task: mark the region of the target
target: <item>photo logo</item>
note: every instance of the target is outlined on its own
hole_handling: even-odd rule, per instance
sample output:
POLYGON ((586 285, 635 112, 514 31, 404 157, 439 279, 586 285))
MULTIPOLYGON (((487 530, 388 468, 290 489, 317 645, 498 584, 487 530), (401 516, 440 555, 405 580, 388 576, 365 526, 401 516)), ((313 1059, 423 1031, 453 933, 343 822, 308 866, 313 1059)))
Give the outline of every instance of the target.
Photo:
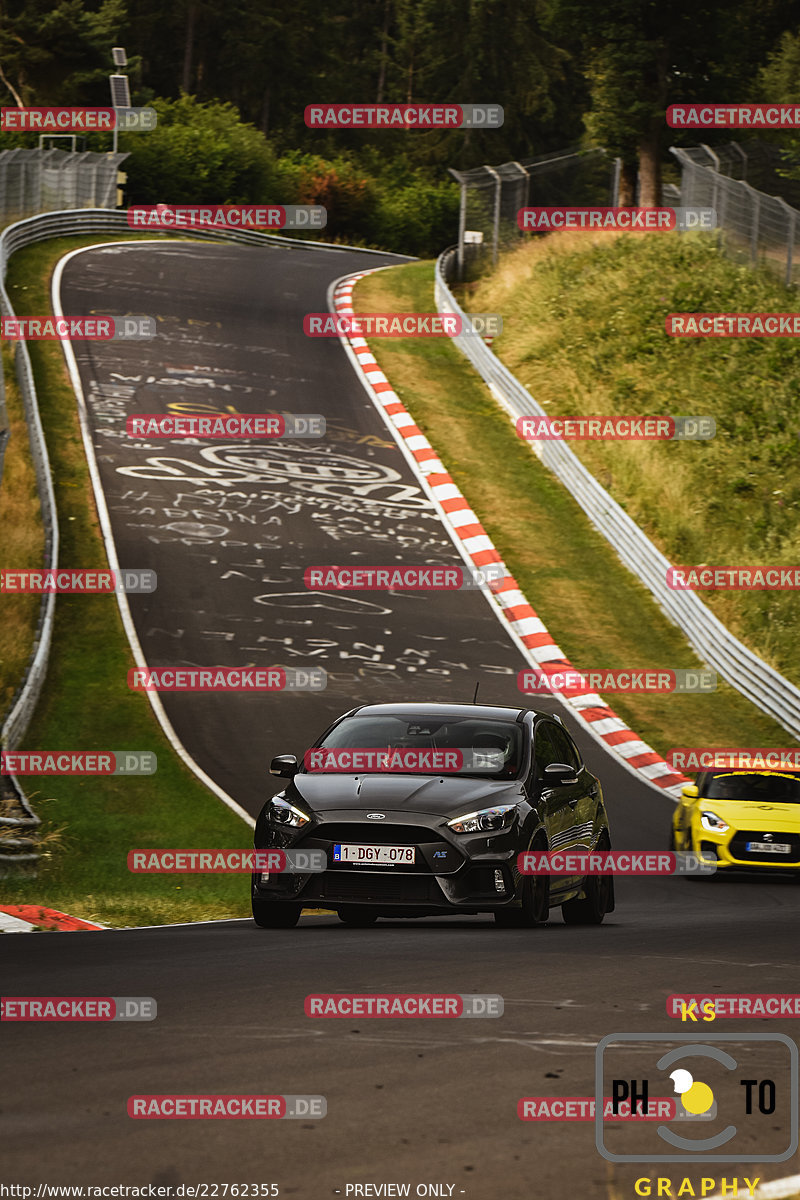
POLYGON ((595 1062, 595 1133, 598 1152, 610 1162, 784 1162, 796 1153, 798 1146, 798 1047, 784 1034, 758 1033, 714 1034, 615 1033, 605 1036, 597 1046, 595 1062), (677 1097, 674 1122, 618 1125, 617 1109, 622 1103, 647 1105, 651 1090, 670 1091, 677 1097), (612 1096, 612 1112, 608 1118, 600 1101, 608 1089, 612 1096), (746 1153, 756 1135, 758 1153, 746 1153))

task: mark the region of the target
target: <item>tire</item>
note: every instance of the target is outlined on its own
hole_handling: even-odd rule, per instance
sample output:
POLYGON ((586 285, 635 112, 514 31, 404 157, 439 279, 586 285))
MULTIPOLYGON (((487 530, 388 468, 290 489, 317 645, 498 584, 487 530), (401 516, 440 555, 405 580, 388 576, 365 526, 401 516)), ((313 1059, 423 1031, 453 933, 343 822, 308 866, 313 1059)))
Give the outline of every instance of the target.
MULTIPOLYGON (((569 925, 600 925, 606 915, 614 906, 614 884, 612 875, 585 876, 584 883, 585 896, 565 902, 562 906, 563 921, 569 925)), ((603 835, 597 848, 603 850, 611 849, 608 838, 603 835)))
POLYGON ((366 908, 362 909, 356 908, 347 909, 343 908, 336 911, 340 921, 349 926, 362 928, 370 926, 376 922, 378 918, 378 914, 373 910, 366 908))
MULTIPOLYGON (((539 928, 547 923, 549 916, 549 903, 550 879, 546 874, 536 876, 524 876, 522 882, 522 905, 517 908, 508 908, 495 911, 494 920, 498 926, 506 928, 539 928)), ((542 845, 533 849, 543 849, 542 845)))
POLYGON ((252 898, 252 912, 255 923, 262 928, 292 928, 297 925, 302 909, 301 905, 288 902, 277 901, 273 902, 259 900, 252 898))

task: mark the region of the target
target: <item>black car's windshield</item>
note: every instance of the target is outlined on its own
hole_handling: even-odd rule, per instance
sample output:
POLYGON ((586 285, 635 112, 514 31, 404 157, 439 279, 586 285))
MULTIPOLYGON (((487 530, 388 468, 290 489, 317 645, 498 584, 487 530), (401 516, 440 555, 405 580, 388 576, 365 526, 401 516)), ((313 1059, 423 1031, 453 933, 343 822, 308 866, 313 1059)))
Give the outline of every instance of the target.
POLYGON ((800 803, 800 780, 794 776, 782 774, 767 775, 743 772, 715 775, 709 780, 704 794, 708 798, 742 801, 765 802, 800 803))
POLYGON ((304 769, 315 773, 333 771, 354 773, 397 772, 409 774, 471 776, 493 779, 512 779, 520 772, 523 754, 523 730, 517 723, 481 718, 410 717, 383 714, 374 716, 356 715, 341 722, 315 747, 304 755, 304 769))

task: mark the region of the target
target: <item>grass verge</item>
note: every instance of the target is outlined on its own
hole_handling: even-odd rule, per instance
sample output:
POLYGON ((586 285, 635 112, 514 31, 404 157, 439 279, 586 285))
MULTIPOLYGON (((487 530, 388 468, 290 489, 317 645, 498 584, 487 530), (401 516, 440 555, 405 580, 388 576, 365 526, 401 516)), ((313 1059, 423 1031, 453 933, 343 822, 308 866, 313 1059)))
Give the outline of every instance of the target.
MULTIPOLYGON (((800 564, 800 472, 798 465, 800 426, 800 348, 793 338, 676 338, 666 335, 663 322, 670 312, 797 312, 797 291, 787 289, 770 273, 731 263, 710 235, 634 235, 572 233, 530 241, 502 259, 496 272, 468 290, 469 308, 503 313, 504 331, 492 348, 551 415, 707 415, 717 420, 716 438, 701 442, 574 442, 573 449, 595 476, 674 564, 793 565, 800 564)), ((796 646, 800 625, 797 592, 704 592, 702 596, 717 617, 755 652, 800 685, 796 646)))
MULTIPOLYGON (((556 642, 578 668, 700 667, 680 631, 668 621, 646 590, 623 566, 610 545, 591 526, 576 502, 516 435, 512 424, 466 359, 444 339, 373 339, 369 345, 391 384, 430 441, 556 642)), ((722 681, 715 693, 676 695, 607 695, 612 708, 660 753, 677 746, 785 746, 787 733, 722 681)), ((353 296, 357 312, 435 312, 432 263, 420 262, 376 273, 360 281, 353 296)))
MULTIPOLYGON (((112 926, 249 916, 249 879, 240 875, 131 875, 127 869, 127 851, 137 847, 246 847, 253 844, 249 827, 198 782, 173 754, 144 695, 128 691, 124 680, 133 661, 113 596, 57 598, 53 645, 45 690, 22 749, 152 749, 159 758, 155 776, 88 778, 74 777, 28 778, 21 781, 43 822, 44 855, 36 877, 0 877, 0 897, 6 903, 37 903, 112 926)), ((61 563, 90 568, 107 566, 80 431, 76 404, 59 343, 33 341, 29 346, 52 468, 61 529, 61 563)), ((97 237, 53 240, 16 253, 11 260, 7 285, 16 313, 27 314, 50 312, 50 280, 56 261, 70 250, 97 242, 97 237)), ((13 504, 35 503, 30 481, 22 474, 5 480, 3 494, 15 483, 13 504)), ((21 566, 8 550, 3 560, 21 566)))

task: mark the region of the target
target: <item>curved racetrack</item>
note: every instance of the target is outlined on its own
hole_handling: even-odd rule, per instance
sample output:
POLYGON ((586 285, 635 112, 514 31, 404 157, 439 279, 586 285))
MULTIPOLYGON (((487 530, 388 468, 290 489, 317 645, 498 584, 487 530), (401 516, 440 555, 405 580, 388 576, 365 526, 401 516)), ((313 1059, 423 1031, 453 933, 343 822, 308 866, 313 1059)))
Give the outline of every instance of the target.
MULTIPOLYGON (((797 886, 780 881, 643 879, 617 881, 617 910, 600 929, 567 928, 557 913, 544 931, 498 930, 489 918, 382 922, 368 930, 347 929, 333 917, 306 916, 294 932, 263 932, 249 922, 3 940, 5 971, 16 995, 148 995, 158 999, 158 1020, 147 1025, 17 1025, 3 1040, 3 1135, 10 1177, 22 1183, 278 1183, 282 1196, 346 1195, 347 1184, 434 1183, 474 1199, 633 1195, 633 1184, 649 1167, 607 1163, 595 1150, 592 1123, 527 1124, 515 1116, 520 1096, 594 1094, 594 1045, 609 1032, 681 1031, 665 1014, 665 998, 674 991, 797 992, 797 886), (310 1021, 302 1012, 305 995, 322 991, 501 993, 505 1017, 482 1021, 310 1021), (318 1121, 135 1122, 125 1114, 129 1094, 166 1093, 321 1093, 328 1098, 328 1116, 318 1121)), ((324 310, 330 281, 382 261, 360 253, 173 243, 116 245, 78 254, 66 265, 60 293, 64 312, 125 311, 156 316, 160 336, 149 343, 75 345, 100 473, 121 565, 156 569, 158 591, 129 599, 148 665, 323 666, 330 676, 325 692, 268 695, 163 695, 167 715, 191 756, 252 815, 278 783, 265 775, 272 754, 301 751, 330 718, 359 701, 470 699, 479 680, 481 701, 519 704, 515 673, 526 664, 482 593, 313 595, 303 588, 303 569, 316 564, 462 563, 453 544, 364 391, 337 340, 305 338, 302 315, 324 310), (196 408, 198 399, 212 411, 322 413, 331 434, 323 443, 138 442, 123 435, 127 414, 196 408)), ((604 786, 617 848, 664 848, 672 804, 581 731, 568 712, 564 718, 604 786)), ((681 1163, 652 1173, 676 1176, 788 1175, 793 1163, 756 1169, 681 1163)), ((756 1152, 758 1126, 746 1127, 741 1152, 756 1152)), ((756 1022, 724 1021, 727 1034, 753 1030, 756 1022)), ((652 1046, 627 1062, 632 1077, 652 1046)))

